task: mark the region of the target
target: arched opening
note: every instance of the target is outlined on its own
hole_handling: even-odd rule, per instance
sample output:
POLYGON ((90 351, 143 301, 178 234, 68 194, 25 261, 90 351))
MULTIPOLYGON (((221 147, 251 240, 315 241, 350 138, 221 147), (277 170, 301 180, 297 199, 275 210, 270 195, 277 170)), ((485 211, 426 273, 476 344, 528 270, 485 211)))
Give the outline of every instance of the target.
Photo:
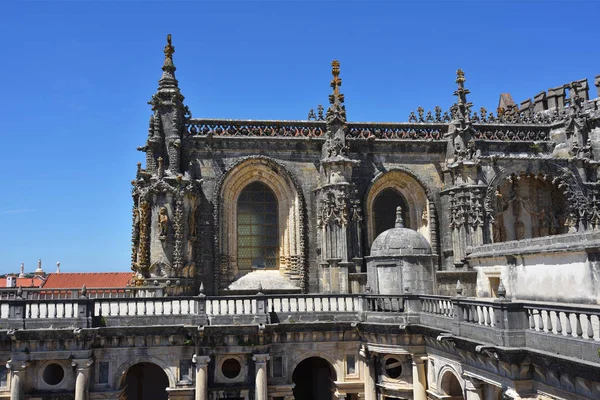
POLYGON ((278 212, 278 202, 274 192, 262 182, 256 181, 246 186, 241 192, 238 198, 237 209, 237 244, 239 273, 243 274, 255 269, 278 269, 279 245, 278 212))
POLYGON ((376 238, 380 233, 395 227, 396 211, 397 207, 402 207, 403 213, 404 226, 409 227, 411 226, 409 209, 407 201, 401 193, 392 188, 386 188, 377 195, 373 203, 373 213, 375 233, 376 238))
POLYGON ((168 394, 165 389, 169 386, 169 381, 167 376, 163 369, 157 365, 152 363, 143 362, 136 364, 129 368, 126 374, 124 392, 126 400, 168 400, 168 394))
POLYGON ((494 243, 540 237, 565 233, 568 229, 566 206, 562 191, 547 176, 526 174, 523 173, 519 175, 513 174, 502 183, 495 191, 495 210, 492 228, 492 239, 494 243))
POLYGON ((293 372, 292 379, 295 384, 293 391, 295 400, 332 400, 332 392, 330 388, 330 382, 336 380, 336 375, 334 370, 330 364, 322 358, 318 357, 311 357, 300 362, 293 372))
POLYGON ((462 388, 459 381, 455 374, 450 371, 446 371, 443 375, 441 381, 441 391, 443 395, 447 396, 446 399, 451 400, 464 400, 462 388))
POLYGON ((429 225, 434 222, 430 211, 430 201, 424 187, 416 178, 406 171, 398 170, 392 170, 379 175, 374 179, 366 193, 365 200, 365 210, 367 233, 367 254, 376 237, 382 232, 394 226, 396 207, 401 206, 403 210, 404 227, 418 231, 431 243, 432 239, 431 232, 435 230, 435 225, 429 225))
POLYGON ((231 166, 215 188, 218 201, 218 212, 217 221, 219 229, 218 241, 219 265, 216 271, 217 289, 229 292, 233 291, 256 290, 260 280, 264 290, 302 290, 306 285, 305 242, 301 240, 304 235, 304 201, 291 174, 273 160, 263 157, 241 161, 231 166), (240 211, 244 214, 238 217, 240 211))

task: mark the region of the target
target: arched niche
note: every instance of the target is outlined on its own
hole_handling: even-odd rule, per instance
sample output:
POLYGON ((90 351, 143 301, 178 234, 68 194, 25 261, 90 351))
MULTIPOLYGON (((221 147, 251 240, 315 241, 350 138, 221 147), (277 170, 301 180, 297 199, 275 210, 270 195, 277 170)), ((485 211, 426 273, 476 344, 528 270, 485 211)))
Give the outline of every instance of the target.
POLYGON ((217 278, 217 289, 222 289, 235 280, 242 276, 238 267, 238 232, 237 228, 238 214, 238 199, 242 191, 249 185, 255 182, 259 182, 269 188, 274 194, 277 199, 278 209, 279 255, 279 271, 296 286, 303 289, 305 277, 303 232, 304 220, 303 211, 304 207, 300 192, 291 175, 288 171, 272 159, 260 157, 255 157, 239 161, 229 168, 217 188, 217 195, 215 199, 217 210, 218 238, 217 249, 220 256, 220 266, 217 278))
POLYGON ((492 239, 494 243, 513 240, 517 240, 554 235, 568 232, 566 204, 562 190, 550 180, 541 175, 527 174, 522 174, 513 174, 501 182, 495 192, 495 198, 494 219, 492 225, 492 239))
POLYGON ((500 168, 488 185, 484 202, 486 217, 486 242, 491 243, 532 237, 545 236, 545 230, 550 234, 574 232, 585 228, 591 216, 589 200, 586 196, 579 178, 567 168, 552 162, 516 162, 508 166, 500 168), (529 205, 529 211, 523 206, 529 205))
MULTIPOLYGON (((406 227, 417 231, 423 235, 431 244, 430 221, 432 217, 427 193, 423 185, 411 174, 402 170, 394 169, 379 175, 374 179, 367 192, 365 203, 365 207, 367 230, 367 236, 369 248, 376 237, 375 226, 375 212, 374 208, 376 200, 384 191, 394 191, 401 195, 406 202, 408 209, 403 211, 408 214, 406 227)), ((395 212, 389 217, 395 221, 395 212)))

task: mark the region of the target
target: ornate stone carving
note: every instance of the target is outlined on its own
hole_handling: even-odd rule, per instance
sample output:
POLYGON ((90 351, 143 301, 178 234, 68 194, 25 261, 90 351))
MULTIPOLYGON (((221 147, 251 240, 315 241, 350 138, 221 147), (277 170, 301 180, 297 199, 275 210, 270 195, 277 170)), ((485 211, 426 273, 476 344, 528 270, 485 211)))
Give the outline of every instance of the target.
POLYGON ((173 265, 173 267, 176 271, 180 271, 182 269, 184 260, 183 257, 183 233, 184 229, 183 224, 183 200, 184 194, 181 190, 176 198, 175 203, 174 219, 173 223, 174 231, 173 265))
POLYGON ((140 233, 138 257, 137 268, 138 266, 138 272, 142 272, 150 266, 150 256, 149 252, 150 240, 150 205, 148 201, 142 198, 140 201, 139 209, 140 217, 140 233))

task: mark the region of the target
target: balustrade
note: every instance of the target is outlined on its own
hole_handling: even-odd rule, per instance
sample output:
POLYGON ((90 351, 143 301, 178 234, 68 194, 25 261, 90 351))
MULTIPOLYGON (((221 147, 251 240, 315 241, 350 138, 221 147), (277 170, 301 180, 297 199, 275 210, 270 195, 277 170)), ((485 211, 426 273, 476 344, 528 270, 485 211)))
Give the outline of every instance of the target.
POLYGON ((524 307, 527 311, 529 322, 529 329, 533 331, 542 332, 551 334, 590 340, 600 340, 600 308, 592 306, 557 305, 533 304, 525 304, 524 307))
POLYGON ((422 313, 433 314, 448 317, 454 317, 454 306, 451 298, 443 296, 420 296, 422 313))

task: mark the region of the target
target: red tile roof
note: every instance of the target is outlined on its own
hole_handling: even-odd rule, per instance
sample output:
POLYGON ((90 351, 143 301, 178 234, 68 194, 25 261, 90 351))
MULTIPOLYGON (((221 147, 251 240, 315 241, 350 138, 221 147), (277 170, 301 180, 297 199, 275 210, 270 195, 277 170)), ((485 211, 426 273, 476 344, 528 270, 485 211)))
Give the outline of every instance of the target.
POLYGON ((117 272, 95 273, 64 273, 52 273, 47 276, 46 281, 42 288, 54 289, 65 288, 80 288, 85 284, 87 288, 96 288, 123 287, 128 286, 133 276, 133 272, 117 272))
MULTIPOLYGON (((36 287, 40 287, 42 286, 44 282, 42 279, 38 278, 17 278, 16 281, 16 287, 20 286, 24 288, 36 287)), ((6 288, 6 277, 2 277, 4 278, 0 278, 0 288, 6 288)))

